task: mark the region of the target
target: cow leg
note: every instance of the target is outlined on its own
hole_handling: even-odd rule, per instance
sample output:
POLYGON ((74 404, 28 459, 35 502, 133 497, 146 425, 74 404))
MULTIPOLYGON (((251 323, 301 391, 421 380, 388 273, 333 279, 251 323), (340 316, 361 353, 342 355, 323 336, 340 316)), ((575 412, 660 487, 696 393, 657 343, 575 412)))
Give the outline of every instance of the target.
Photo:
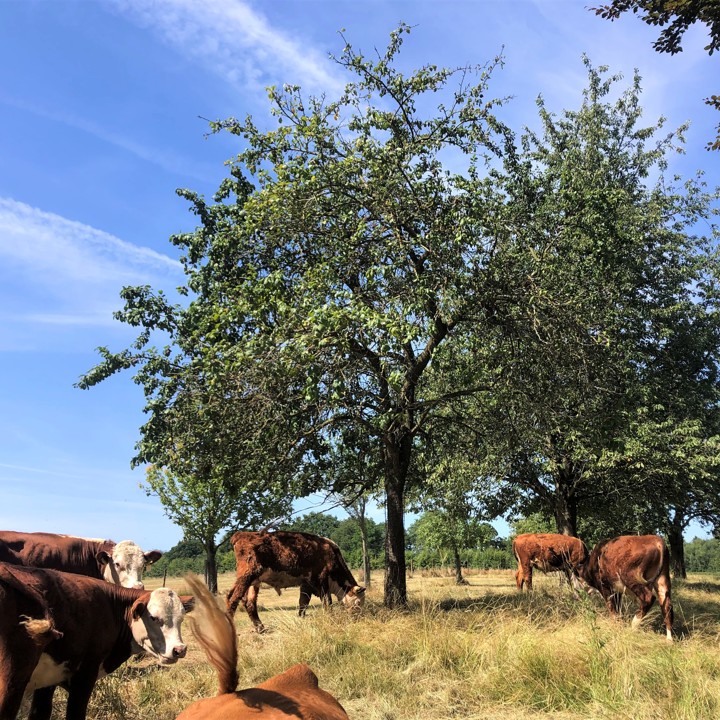
POLYGON ((329 583, 326 581, 321 584, 320 589, 320 596, 324 609, 328 610, 332 604, 332 596, 329 587, 329 583))
POLYGON ((28 720, 49 720, 52 713, 52 703, 56 686, 49 686, 37 690, 33 693, 30 710, 28 716, 28 720))
POLYGON ((605 587, 601 587, 600 592, 605 602, 607 608, 611 616, 615 619, 619 617, 621 608, 622 596, 621 594, 605 587))
POLYGON ((69 684, 66 716, 66 720, 86 720, 87 708, 97 677, 99 668, 96 666, 92 668, 84 668, 82 671, 75 674, 69 684))
POLYGON ((247 577, 238 577, 230 591, 227 593, 226 602, 227 613, 231 619, 233 618, 240 602, 243 601, 246 594, 252 582, 251 578, 247 577))
POLYGON ((30 678, 29 676, 20 679, 13 673, 12 669, 6 661, 8 656, 3 653, 0 657, 0 662, 3 666, 0 672, 0 720, 13 720, 17 717, 23 698, 24 690, 30 678))
MULTIPOLYGON (((2 622, 3 618, 0 618, 0 669, 0 720, 14 720, 17 716, 21 706, 25 690, 41 654, 39 649, 27 636, 14 639, 2 638, 2 633, 10 634, 8 624, 2 622)), ((10 613, 5 619, 10 620, 10 613)))
POLYGON ((299 606, 299 616, 302 617, 305 615, 306 611, 311 599, 312 594, 312 590, 311 586, 307 582, 302 582, 300 587, 299 606))
POLYGON ((522 591, 523 585, 523 574, 521 565, 518 565, 518 568, 515 574, 516 584, 518 591, 522 591))
POLYGON ((257 599, 259 591, 259 583, 253 583, 248 588, 246 593, 243 598, 243 602, 247 613, 255 628, 258 633, 261 633, 265 631, 264 624, 260 621, 257 609, 257 599))
POLYGON ((634 586, 629 586, 628 589, 637 597, 640 607, 634 616, 631 625, 636 630, 640 625, 655 601, 655 597, 652 591, 648 586, 639 584, 634 586))
POLYGON ((662 610, 666 632, 666 636, 669 641, 672 641, 672 632, 674 617, 674 613, 671 598, 670 582, 669 577, 661 577, 656 581, 656 590, 659 604, 662 610))
POLYGON ((528 591, 532 591, 532 580, 533 570, 532 565, 528 565, 527 567, 523 569, 523 582, 525 586, 528 591))

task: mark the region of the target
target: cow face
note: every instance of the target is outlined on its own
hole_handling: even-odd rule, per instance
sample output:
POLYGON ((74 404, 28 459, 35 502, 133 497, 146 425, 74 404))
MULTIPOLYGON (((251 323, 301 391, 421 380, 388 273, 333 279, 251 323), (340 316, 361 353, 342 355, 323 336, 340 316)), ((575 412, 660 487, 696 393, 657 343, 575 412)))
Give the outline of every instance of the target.
POLYGON ((190 612, 194 605, 194 598, 190 596, 181 596, 167 588, 160 588, 143 595, 133 604, 131 615, 131 629, 134 642, 141 650, 151 655, 162 665, 172 664, 186 655, 187 646, 182 642, 181 627, 186 612, 190 612))
POLYGON ((342 602, 348 610, 354 613, 359 613, 364 605, 366 588, 361 586, 355 585, 342 597, 342 602))
POLYGON ((104 579, 119 586, 143 590, 144 586, 142 576, 145 566, 154 562, 163 554, 156 550, 146 553, 134 542, 126 540, 116 544, 111 556, 104 552, 100 553, 98 558, 103 568, 102 572, 104 579))

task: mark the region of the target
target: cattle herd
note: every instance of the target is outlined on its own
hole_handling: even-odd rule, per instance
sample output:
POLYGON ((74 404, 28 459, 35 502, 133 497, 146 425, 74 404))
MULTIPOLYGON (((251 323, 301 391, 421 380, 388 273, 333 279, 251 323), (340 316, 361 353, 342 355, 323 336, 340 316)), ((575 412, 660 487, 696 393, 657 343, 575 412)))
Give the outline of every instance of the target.
MULTIPOLYGON (((366 589, 356 583, 336 543, 313 534, 292 532, 236 532, 231 539, 238 571, 223 611, 205 585, 193 576, 186 577, 194 595, 182 595, 166 587, 146 592, 142 580, 143 568, 160 558, 160 551, 143 552, 133 541, 116 542, 45 533, 0 532, 0 720, 15 720, 24 697, 30 697, 30 719, 50 719, 55 688, 59 685, 67 690, 67 720, 84 720, 95 683, 137 653, 145 653, 162 665, 173 664, 187 654, 180 630, 185 614, 193 611, 190 621, 194 636, 219 676, 219 695, 194 702, 179 715, 177 720, 278 720, 291 717, 343 720, 348 716, 337 700, 318 686, 318 679, 307 665, 299 664, 253 688, 238 691, 237 642, 233 616, 241 602, 257 632, 265 630, 257 612, 257 597, 261 582, 277 590, 300 587, 299 612, 303 615, 313 594, 328 606, 334 594, 352 613, 361 610, 366 589)), ((590 553, 580 539, 558 534, 522 534, 513 540, 513 551, 518 562, 517 589, 532 588, 532 569, 563 572, 574 588, 601 594, 611 614, 618 615, 625 591, 636 597, 640 606, 632 625, 638 625, 658 597, 668 639, 672 639, 673 616, 667 547, 659 536, 622 536, 597 544, 590 553)))

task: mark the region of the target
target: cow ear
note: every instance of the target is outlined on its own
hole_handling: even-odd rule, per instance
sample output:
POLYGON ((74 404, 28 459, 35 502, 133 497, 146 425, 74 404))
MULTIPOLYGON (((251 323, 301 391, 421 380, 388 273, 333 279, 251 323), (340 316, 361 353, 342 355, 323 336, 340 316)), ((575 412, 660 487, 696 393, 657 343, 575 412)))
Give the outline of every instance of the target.
POLYGON ((152 564, 157 561, 162 557, 162 552, 158 550, 154 550, 148 552, 144 554, 145 562, 148 564, 152 564))
POLYGON ((364 595, 366 588, 363 586, 356 586, 353 589, 356 595, 364 595))
POLYGON ((180 599, 186 612, 187 613, 191 612, 195 606, 195 600, 194 596, 188 595, 181 595, 180 599))
POLYGON ((98 564, 101 568, 106 565, 113 561, 111 557, 106 551, 102 550, 97 553, 96 558, 98 564))
POLYGON ((147 606, 139 597, 133 604, 131 611, 133 620, 138 620, 145 611, 147 606))

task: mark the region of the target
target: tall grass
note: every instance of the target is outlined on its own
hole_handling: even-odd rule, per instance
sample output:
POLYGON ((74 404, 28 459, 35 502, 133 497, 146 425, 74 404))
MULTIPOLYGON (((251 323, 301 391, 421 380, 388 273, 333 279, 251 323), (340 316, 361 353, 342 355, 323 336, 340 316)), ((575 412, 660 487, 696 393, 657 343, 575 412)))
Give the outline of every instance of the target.
MULTIPOLYGON (((383 608, 379 590, 370 591, 365 613, 356 621, 335 604, 328 613, 314 604, 304 619, 296 617, 297 593, 288 590, 281 598, 268 589, 260 592, 260 615, 270 632, 257 636, 241 609, 237 616, 241 686, 252 686, 298 662, 307 662, 319 676, 321 686, 334 694, 355 720, 444 720, 452 718, 517 719, 542 717, 568 720, 602 718, 689 720, 720 717, 720 578, 698 578, 673 587, 679 632, 675 643, 666 643, 657 610, 638 632, 629 628, 630 605, 624 621, 610 621, 601 605, 586 597, 578 601, 552 577, 537 579, 533 595, 516 593, 511 572, 499 571, 469 576, 470 586, 457 586, 448 578, 413 577, 409 582, 410 609, 395 613, 383 608)), ((187 658, 170 668, 157 668, 148 661, 133 661, 97 684, 88 717, 107 720, 171 719, 195 699, 216 694, 217 681, 186 628, 186 640, 191 648, 187 658)), ((59 692, 58 718, 64 714, 64 692, 59 692)), ((167 584, 181 590, 184 582, 167 580, 167 584)), ((228 587, 233 577, 224 575, 220 587, 228 587)))

